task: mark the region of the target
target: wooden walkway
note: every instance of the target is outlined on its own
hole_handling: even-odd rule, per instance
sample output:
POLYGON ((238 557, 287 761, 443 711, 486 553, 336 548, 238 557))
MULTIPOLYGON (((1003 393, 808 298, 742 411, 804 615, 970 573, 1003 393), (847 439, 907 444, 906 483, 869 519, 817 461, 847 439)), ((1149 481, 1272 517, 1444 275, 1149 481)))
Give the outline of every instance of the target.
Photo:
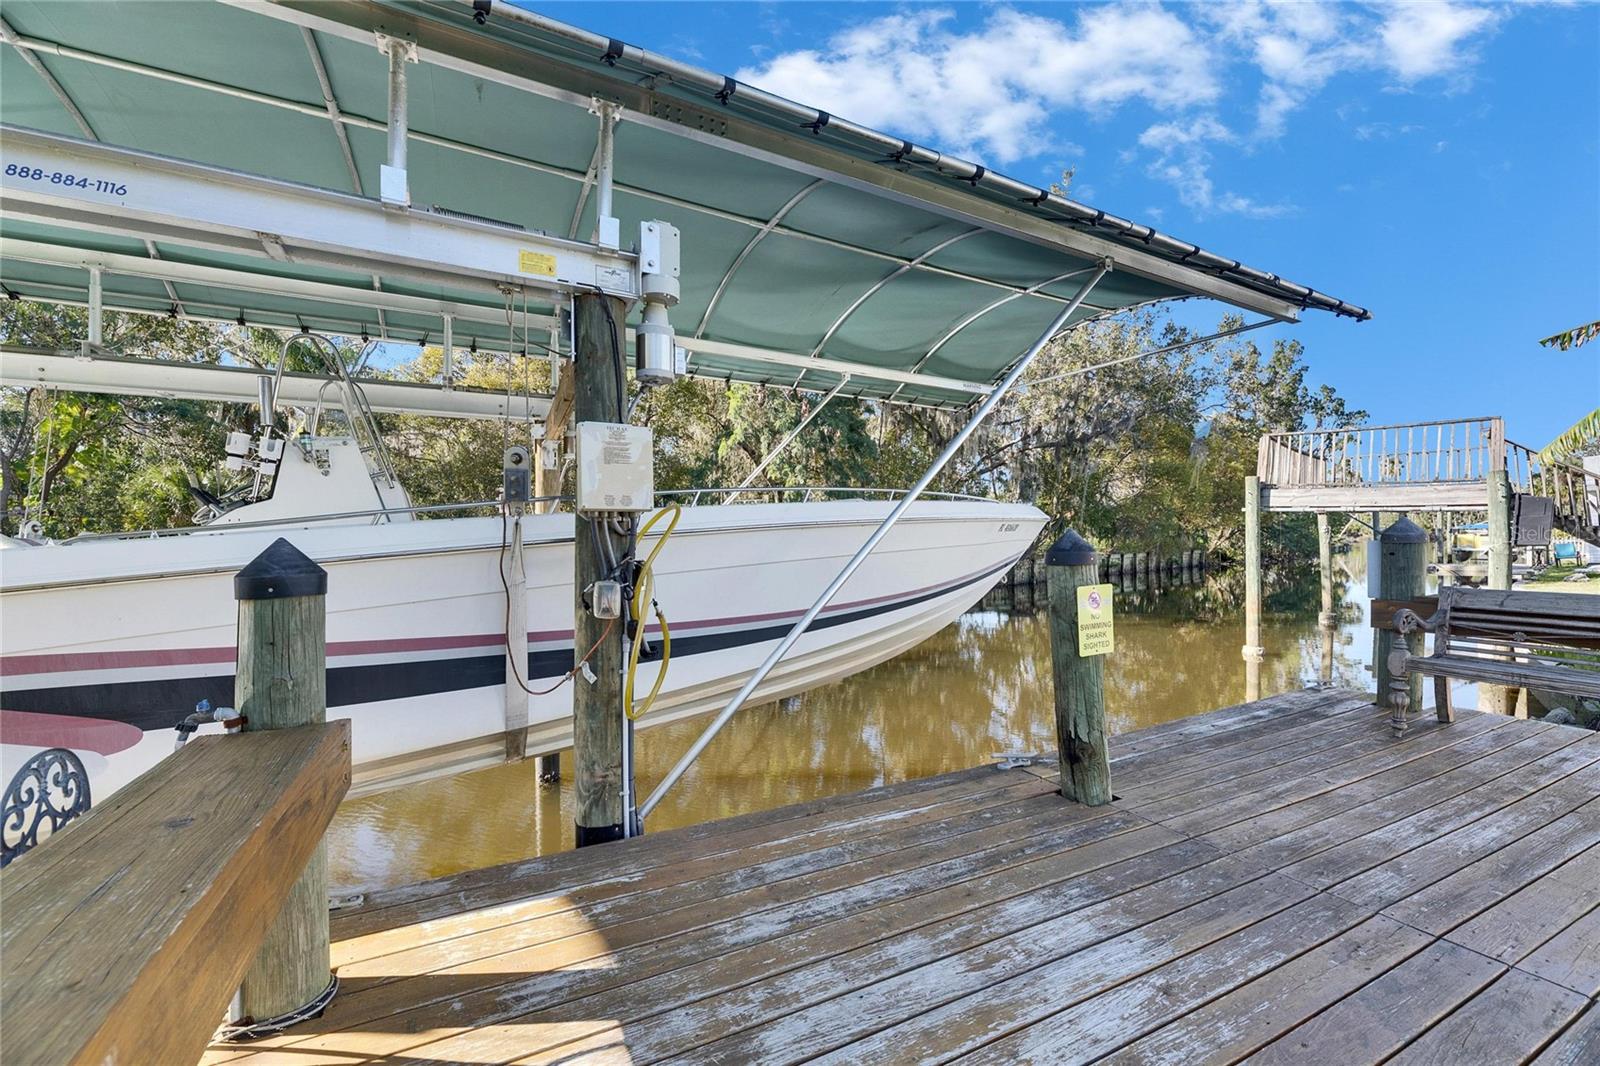
POLYGON ((1349 692, 1300 692, 1113 738, 1115 804, 1094 810, 1064 803, 1044 769, 975 769, 376 893, 362 909, 335 916, 335 962, 345 984, 326 1015, 269 1042, 213 1049, 205 1062, 378 1063, 621 1062, 1070 1062, 1577 1063, 1600 1062, 1600 734, 1468 712, 1454 725, 1425 722, 1395 743, 1382 714, 1349 692))

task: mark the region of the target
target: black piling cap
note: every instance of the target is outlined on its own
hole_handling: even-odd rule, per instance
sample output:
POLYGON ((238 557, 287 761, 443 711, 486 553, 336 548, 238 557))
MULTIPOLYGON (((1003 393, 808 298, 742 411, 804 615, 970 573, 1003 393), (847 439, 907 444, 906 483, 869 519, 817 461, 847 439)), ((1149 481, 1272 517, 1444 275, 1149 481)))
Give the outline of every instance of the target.
POLYGON ((325 595, 327 591, 327 572, 285 538, 278 538, 234 576, 235 600, 260 600, 318 595, 325 595))
POLYGON ((1380 533, 1379 538, 1382 543, 1389 544, 1407 544, 1424 543, 1427 539, 1427 534, 1423 529, 1403 514, 1399 519, 1380 533))
POLYGON ((1045 556, 1046 564, 1052 566, 1071 566, 1092 564, 1097 561, 1096 549, 1075 531, 1069 529, 1048 550, 1045 556))

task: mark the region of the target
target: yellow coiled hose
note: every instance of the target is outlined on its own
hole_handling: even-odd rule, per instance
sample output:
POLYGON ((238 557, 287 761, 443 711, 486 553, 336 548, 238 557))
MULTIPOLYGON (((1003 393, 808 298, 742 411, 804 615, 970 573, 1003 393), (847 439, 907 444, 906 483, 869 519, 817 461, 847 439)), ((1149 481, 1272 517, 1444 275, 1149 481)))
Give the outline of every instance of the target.
POLYGON ((641 541, 664 516, 670 515, 670 521, 645 558, 636 581, 630 607, 631 617, 639 624, 631 648, 625 683, 624 706, 630 720, 637 720, 647 713, 657 697, 666 675, 671 652, 671 639, 667 619, 653 600, 653 564, 681 518, 681 506, 672 505, 656 512, 639 530, 638 537, 641 541), (650 605, 661 630, 662 652, 659 671, 653 685, 642 703, 636 705, 634 698, 635 677, 644 640, 644 607, 650 605))

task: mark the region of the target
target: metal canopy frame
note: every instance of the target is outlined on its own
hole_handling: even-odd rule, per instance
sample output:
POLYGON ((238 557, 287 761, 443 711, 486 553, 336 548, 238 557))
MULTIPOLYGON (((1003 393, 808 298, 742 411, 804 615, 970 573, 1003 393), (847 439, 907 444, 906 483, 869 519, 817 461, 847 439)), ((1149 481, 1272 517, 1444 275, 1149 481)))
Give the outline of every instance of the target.
POLYGON ((311 0, 223 0, 233 5, 331 33, 360 34, 365 23, 377 18, 404 25, 418 42, 425 61, 453 61, 481 76, 557 98, 562 92, 592 93, 599 84, 637 113, 629 121, 655 121, 647 98, 659 89, 672 92, 675 105, 690 98, 718 107, 710 112, 727 137, 743 140, 752 152, 776 141, 743 123, 788 129, 783 150, 796 171, 806 167, 800 146, 809 144, 838 167, 838 149, 848 148, 896 167, 890 172, 879 162, 855 171, 881 192, 895 187, 894 172, 938 175, 949 187, 958 183, 1007 204, 1027 205, 1036 217, 1051 224, 1048 240, 1093 260, 1115 257, 1121 271, 1172 279, 1171 266, 1190 276, 1180 283, 1195 287, 1194 271, 1204 271, 1221 285, 1207 294, 1247 307, 1249 291, 1278 303, 1292 319, 1300 307, 1315 307, 1359 319, 1369 317, 1366 310, 1157 231, 1067 199, 1047 189, 1028 185, 984 167, 777 96, 732 78, 507 4, 494 8, 483 31, 469 25, 467 4, 430 0, 402 5, 369 1, 332 10, 311 0), (563 79, 550 75, 544 85, 507 73, 519 65, 484 62, 497 49, 515 49, 525 56, 536 44, 544 56, 570 64, 563 79), (492 37, 504 23, 515 25, 521 35, 515 42, 492 37))
MULTIPOLYGON (((1082 270, 1062 272, 1041 282, 1013 282, 930 261, 947 243, 918 254, 899 254, 783 224, 787 214, 820 187, 861 190, 987 232, 1080 256, 1111 252, 1123 274, 1152 278, 1292 321, 1302 305, 1321 306, 1360 318, 1365 312, 1143 228, 1126 231, 1140 244, 1119 246, 1104 236, 1061 225, 1062 218, 1037 217, 1060 198, 1034 188, 1013 207, 915 177, 904 181, 900 171, 934 163, 941 176, 958 175, 970 190, 987 193, 1028 188, 972 165, 900 142, 895 166, 853 158, 839 148, 838 134, 880 143, 885 136, 837 119, 811 136, 776 133, 740 110, 753 99, 786 115, 800 107, 745 86, 737 86, 738 107, 718 96, 722 111, 691 113, 681 98, 688 89, 708 83, 709 74, 628 46, 623 63, 647 62, 655 77, 641 84, 586 66, 570 53, 574 41, 605 40, 507 6, 495 11, 489 31, 476 31, 458 5, 362 2, 337 5, 225 0, 232 6, 295 26, 316 79, 317 104, 180 72, 6 30, 7 39, 47 76, 38 55, 52 55, 318 118, 333 131, 351 188, 359 195, 363 186, 347 130, 351 126, 383 133, 389 143, 388 170, 403 162, 406 139, 559 177, 580 186, 568 231, 573 233, 599 177, 600 143, 583 171, 418 130, 405 121, 404 70, 407 60, 428 64, 563 103, 590 106, 598 90, 612 97, 628 123, 784 168, 808 179, 778 210, 755 217, 618 182, 619 191, 720 220, 750 226, 755 232, 721 279, 698 319, 694 339, 706 339, 730 283, 762 239, 775 234, 893 263, 890 274, 867 287, 809 350, 819 357, 846 321, 892 280, 910 274, 938 276, 996 288, 1004 294, 973 312, 922 353, 912 370, 920 370, 970 324, 1020 298, 1063 304, 1072 296, 1047 290, 1082 270), (335 94, 319 35, 388 53, 390 70, 390 114, 382 120, 355 114, 335 94), (548 57, 529 63, 529 38, 503 34, 504 21, 567 42, 548 57), (373 49, 375 28, 384 35, 373 49)), ((932 406, 963 406, 974 382, 952 391, 925 379, 901 381, 874 398, 901 402, 908 391, 932 406), (956 393, 932 398, 923 386, 956 393)), ((378 334, 414 339, 417 330, 393 330, 378 308, 378 334)), ((717 353, 743 361, 761 346, 746 344, 717 353)), ((691 372, 725 378, 727 367, 691 365, 691 372)), ((1115 217, 1089 211, 1096 225, 1119 229, 1115 217)), ((69 101, 65 88, 52 78, 53 92, 69 101)), ((173 282, 162 281, 174 305, 173 282)), ((741 370, 740 380, 765 380, 741 370)), ((372 291, 385 288, 374 272, 372 291)), ((1093 313, 1118 309, 1088 305, 1093 313)))
POLYGON ((900 500, 791 629, 638 808, 637 819, 642 822, 656 806, 803 635, 902 516, 921 495, 999 403, 1047 345, 1067 326, 1069 319, 1092 290, 1113 268, 1107 259, 1031 347, 1018 358, 1008 374, 934 460, 914 486, 900 500))
MULTIPOLYGON (((84 358, 77 353, 0 343, 0 384, 9 387, 50 387, 79 392, 188 398, 229 403, 257 403, 260 379, 272 377, 272 371, 254 367, 226 366, 127 356, 84 358)), ((548 396, 469 389, 448 389, 432 384, 360 377, 352 379, 365 395, 373 411, 449 418, 522 420, 543 418, 551 403, 548 396)), ((285 372, 278 395, 283 402, 308 407, 316 405, 327 377, 285 372)))

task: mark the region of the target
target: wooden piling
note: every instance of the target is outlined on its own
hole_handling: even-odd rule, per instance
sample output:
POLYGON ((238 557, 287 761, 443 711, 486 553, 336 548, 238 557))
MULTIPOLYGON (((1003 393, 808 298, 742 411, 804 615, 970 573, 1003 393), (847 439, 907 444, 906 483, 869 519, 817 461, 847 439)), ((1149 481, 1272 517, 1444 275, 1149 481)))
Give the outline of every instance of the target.
POLYGON ((1105 728, 1102 655, 1079 655, 1078 587, 1097 584, 1096 556, 1093 547, 1070 529, 1045 555, 1051 570, 1049 607, 1056 722, 1062 795, 1089 806, 1105 805, 1112 799, 1105 728))
MULTIPOLYGON (((597 551, 596 537, 605 537, 615 559, 626 555, 626 542, 612 534, 607 524, 575 515, 574 656, 580 656, 593 647, 587 670, 573 678, 575 839, 578 848, 624 837, 621 791, 623 727, 622 698, 623 628, 620 623, 596 618, 585 604, 585 595, 595 581, 606 578, 606 567, 597 551)), ((576 357, 574 363, 574 414, 577 421, 618 422, 623 420, 621 385, 626 307, 621 300, 595 293, 576 297, 576 357)))
POLYGON ((1319 512, 1316 516, 1318 547, 1321 606, 1319 617, 1319 625, 1326 628, 1334 625, 1331 531, 1328 513, 1319 512))
MULTIPOLYGON (((251 732, 325 723, 326 717, 326 571, 281 537, 235 575, 234 589, 238 607, 235 708, 244 719, 243 730, 251 732)), ((244 977, 239 990, 239 1019, 259 1022, 300 1010, 321 997, 331 986, 328 908, 328 869, 325 843, 318 843, 244 977)))
MULTIPOLYGON (((1507 472, 1503 469, 1490 470, 1488 480, 1488 498, 1487 535, 1489 546, 1488 569, 1486 588, 1509 590, 1512 584, 1512 492, 1507 472)), ((1479 686, 1480 710, 1509 715, 1514 710, 1516 695, 1514 691, 1505 687, 1485 684, 1479 686)))
MULTIPOLYGON (((1412 602, 1424 595, 1426 586, 1427 533, 1402 514, 1399 519, 1381 533, 1378 539, 1381 559, 1379 578, 1380 599, 1412 602)), ((1397 735, 1404 732, 1403 710, 1396 708, 1390 696, 1392 675, 1387 661, 1399 635, 1392 629, 1378 629, 1374 667, 1379 705, 1389 709, 1395 720, 1397 735)), ((1412 671, 1409 676, 1409 708, 1420 709, 1422 705, 1422 674, 1412 671)), ((1412 655, 1420 655, 1423 650, 1423 632, 1417 631, 1406 636, 1407 648, 1412 655)))
POLYGON ((536 756, 535 769, 538 780, 543 783, 559 783, 561 779, 561 758, 559 750, 536 756))
MULTIPOLYGON (((1245 641, 1241 651, 1246 660, 1259 660, 1264 654, 1261 631, 1262 572, 1261 567, 1261 521, 1259 479, 1254 475, 1245 477, 1244 504, 1245 612, 1245 641)), ((1248 695, 1249 700, 1260 697, 1248 695)))

